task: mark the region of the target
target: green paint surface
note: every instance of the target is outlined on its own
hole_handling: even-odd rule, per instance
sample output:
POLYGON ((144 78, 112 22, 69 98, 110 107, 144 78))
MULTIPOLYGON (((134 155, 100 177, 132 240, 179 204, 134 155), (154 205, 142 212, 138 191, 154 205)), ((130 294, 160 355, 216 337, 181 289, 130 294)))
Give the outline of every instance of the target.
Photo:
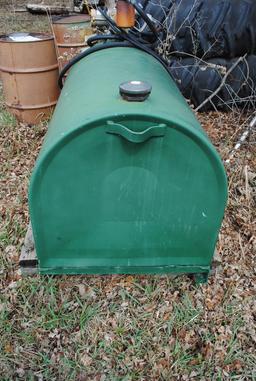
POLYGON ((34 170, 30 186, 29 204, 33 230, 41 273, 99 273, 205 273, 209 271, 214 250, 226 203, 227 187, 225 172, 219 156, 169 75, 162 65, 148 54, 132 48, 113 48, 95 53, 83 59, 72 68, 65 83, 34 170), (152 86, 152 93, 145 102, 127 102, 119 96, 119 83, 132 80, 148 81, 152 86), (147 138, 129 140, 129 131, 132 136, 147 130, 152 131, 147 138), (159 125, 165 132, 157 134, 154 127, 159 125), (112 132, 117 124, 116 134, 112 132), (119 131, 126 131, 123 137, 119 131), (107 130, 110 124, 112 133, 107 130))

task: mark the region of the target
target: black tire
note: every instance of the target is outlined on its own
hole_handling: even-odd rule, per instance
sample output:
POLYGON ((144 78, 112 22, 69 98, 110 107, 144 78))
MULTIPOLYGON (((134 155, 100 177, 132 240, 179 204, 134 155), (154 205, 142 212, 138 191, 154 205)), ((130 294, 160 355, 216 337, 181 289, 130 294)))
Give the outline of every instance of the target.
MULTIPOLYGON (((173 77, 185 98, 191 101, 196 108, 200 105, 221 85, 223 78, 229 69, 237 62, 237 58, 228 60, 222 59, 213 59, 203 62, 195 58, 189 58, 185 59, 180 59, 172 60, 170 64, 169 69, 173 77)), ((256 106, 256 55, 251 55, 237 64, 227 77, 224 84, 215 96, 200 109, 200 111, 219 110, 231 110, 234 106, 246 109, 256 106)))
MULTIPOLYGON (((190 54, 207 59, 215 57, 232 58, 246 54, 256 54, 256 0, 150 0, 145 0, 141 2, 145 12, 155 19, 157 24, 161 25, 162 30, 159 35, 165 45, 163 50, 168 54, 190 54)), ((144 33, 150 41, 151 32, 145 27, 144 33)), ((141 28, 144 22, 139 18, 138 22, 141 28)))

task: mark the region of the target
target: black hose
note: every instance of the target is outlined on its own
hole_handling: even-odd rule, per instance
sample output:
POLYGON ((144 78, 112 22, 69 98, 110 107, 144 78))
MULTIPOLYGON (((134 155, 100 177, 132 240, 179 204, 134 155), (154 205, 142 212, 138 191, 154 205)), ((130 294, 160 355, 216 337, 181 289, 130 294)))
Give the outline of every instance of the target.
POLYGON ((117 41, 117 40, 121 41, 123 40, 122 38, 117 36, 118 35, 109 34, 105 35, 97 34, 99 35, 94 35, 88 38, 87 41, 88 46, 91 47, 93 46, 100 41, 104 41, 111 40, 117 41))
MULTIPOLYGON (((162 64, 167 71, 170 76, 172 76, 169 70, 168 66, 168 62, 166 61, 157 53, 151 48, 154 46, 139 41, 130 34, 121 28, 117 26, 113 19, 109 17, 107 13, 103 9, 99 8, 99 10, 103 16, 108 22, 114 34, 103 35, 99 35, 93 36, 88 39, 88 45, 92 47, 81 53, 69 61, 62 70, 59 77, 58 83, 61 90, 63 86, 63 79, 68 70, 75 64, 87 56, 95 52, 113 47, 134 47, 147 53, 152 56, 162 64), (102 41, 107 41, 110 40, 115 40, 111 42, 104 42, 102 45, 94 46, 97 42, 102 41)), ((141 8, 136 4, 134 0, 124 0, 127 2, 131 3, 147 24, 150 29, 157 39, 158 37, 157 32, 152 22, 141 8)))
POLYGON ((143 20, 144 20, 155 37, 156 40, 160 39, 159 38, 158 32, 156 29, 154 24, 148 16, 140 6, 133 0, 123 0, 133 5, 135 9, 139 14, 143 20))
POLYGON ((127 40, 129 42, 134 46, 139 49, 142 50, 151 55, 155 58, 163 65, 170 75, 171 75, 168 67, 168 62, 165 60, 157 53, 149 47, 148 47, 144 44, 140 43, 139 41, 134 39, 130 34, 124 31, 116 25, 114 21, 106 14, 103 9, 98 9, 101 13, 107 20, 113 28, 118 30, 117 35, 118 36, 122 36, 123 40, 127 40))
POLYGON ((89 48, 72 59, 67 63, 60 73, 58 81, 58 84, 61 89, 63 88, 63 79, 68 70, 75 64, 84 58, 95 52, 110 48, 117 47, 130 47, 131 45, 127 43, 122 41, 123 42, 116 42, 106 43, 89 48))
MULTIPOLYGON (((68 62, 65 66, 60 73, 58 81, 58 84, 61 90, 63 87, 63 79, 68 70, 75 64, 84 58, 95 52, 110 48, 119 47, 133 47, 133 44, 132 44, 127 41, 118 41, 116 42, 106 42, 99 45, 94 46, 86 50, 75 57, 68 62)), ((142 50, 139 46, 136 46, 136 48, 145 52, 152 56, 154 56, 164 67, 168 73, 172 78, 173 79, 172 75, 167 65, 159 56, 148 49, 143 48, 142 50)))

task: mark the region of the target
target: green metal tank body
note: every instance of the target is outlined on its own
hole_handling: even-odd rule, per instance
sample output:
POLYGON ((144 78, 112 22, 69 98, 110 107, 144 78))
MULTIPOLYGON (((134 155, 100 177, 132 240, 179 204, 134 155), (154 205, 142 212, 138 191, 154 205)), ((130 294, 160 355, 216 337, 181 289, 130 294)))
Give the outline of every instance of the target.
POLYGON ((66 80, 33 172, 29 195, 30 213, 40 272, 45 274, 168 273, 194 273, 206 278, 210 268, 217 238, 224 212, 227 195, 227 186, 225 172, 220 158, 192 112, 164 67, 151 55, 131 47, 115 47, 91 54, 73 66, 66 80), (119 85, 123 82, 133 80, 148 81, 152 86, 152 91, 148 99, 143 102, 130 102, 122 99, 119 93, 119 85))

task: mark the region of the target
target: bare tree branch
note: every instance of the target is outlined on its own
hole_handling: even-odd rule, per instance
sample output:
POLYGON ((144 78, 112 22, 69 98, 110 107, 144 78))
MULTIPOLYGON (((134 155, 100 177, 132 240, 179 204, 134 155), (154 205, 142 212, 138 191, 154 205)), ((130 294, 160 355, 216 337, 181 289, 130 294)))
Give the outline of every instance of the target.
POLYGON ((238 59, 230 68, 223 77, 221 83, 217 89, 207 98, 195 109, 195 111, 199 111, 202 107, 210 101, 214 96, 218 94, 218 93, 225 84, 227 78, 237 65, 241 62, 246 58, 247 54, 246 54, 243 56, 238 58, 238 59))

